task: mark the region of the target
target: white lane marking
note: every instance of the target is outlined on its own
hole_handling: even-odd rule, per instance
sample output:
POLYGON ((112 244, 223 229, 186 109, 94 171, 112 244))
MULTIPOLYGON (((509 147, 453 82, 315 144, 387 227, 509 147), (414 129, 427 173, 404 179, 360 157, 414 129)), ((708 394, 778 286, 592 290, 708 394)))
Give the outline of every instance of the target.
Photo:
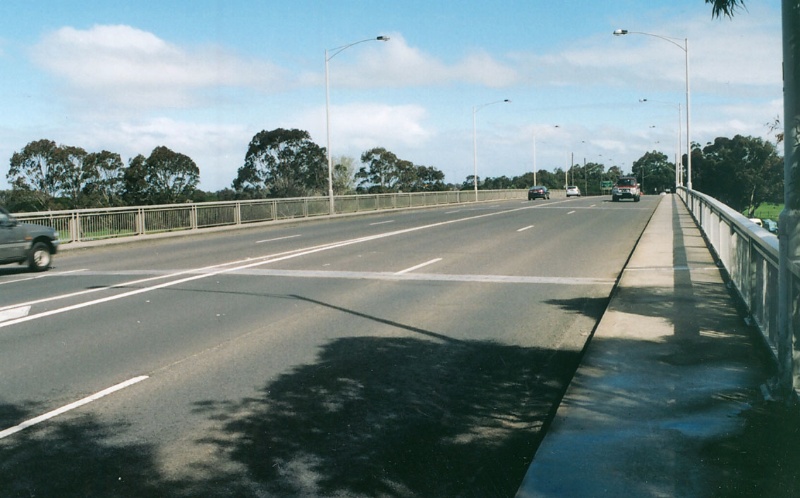
POLYGON ((62 414, 82 406, 142 381, 149 377, 144 375, 133 378, 77 401, 23 422, 13 427, 0 431, 0 439, 4 438, 62 414))
POLYGON ((0 311, 0 322, 12 319, 23 317, 28 315, 32 306, 23 306, 21 307, 11 308, 11 309, 0 311))
POLYGON ((216 275, 237 271, 342 247, 432 228, 525 210, 533 208, 525 207, 487 213, 403 229, 331 243, 264 256, 214 265, 196 269, 189 269, 172 274, 156 276, 131 282, 77 292, 61 296, 56 296, 26 303, 20 303, 0 309, 4 309, 49 301, 117 288, 126 287, 150 281, 192 274, 191 276, 102 298, 15 319, 0 323, 1 328, 116 300, 216 275), (250 262, 240 266, 231 266, 243 262, 250 262), (200 274, 196 272, 205 272, 200 274))
POLYGON ((256 241, 255 243, 258 244, 270 242, 283 240, 301 237, 301 234, 296 234, 298 235, 294 235, 281 237, 270 239, 256 241))
POLYGON ((573 214, 577 211, 574 210, 572 211, 570 211, 566 214, 568 215, 573 214))
POLYGON ((529 225, 531 226, 528 226, 518 229, 517 232, 521 232, 534 228, 534 225, 529 225))
POLYGON ((395 273, 395 275, 400 275, 405 274, 426 266, 433 264, 442 260, 442 258, 437 258, 421 264, 417 265, 395 273))
POLYGON ((446 214, 453 214, 461 212, 461 210, 453 210, 455 211, 450 211, 443 213, 446 214))
POLYGON ((617 280, 610 278, 572 277, 522 276, 518 275, 479 275, 415 273, 365 272, 306 270, 286 270, 248 269, 233 272, 238 275, 269 276, 305 278, 327 278, 365 280, 409 281, 467 282, 482 283, 537 284, 576 285, 613 285, 617 280))
MULTIPOLYGON (((247 258, 243 260, 236 260, 200 268, 196 268, 184 270, 167 272, 163 272, 154 276, 137 280, 125 282, 107 286, 99 287, 51 297, 0 307, 0 311, 14 308, 26 305, 32 305, 90 294, 105 291, 112 289, 130 287, 140 285, 151 281, 164 279, 189 274, 194 274, 227 266, 239 264, 250 261, 258 261, 276 256, 291 254, 302 250, 296 249, 272 255, 263 256, 255 258, 247 258)), ((133 275, 142 273, 151 275, 155 272, 132 271, 134 272, 106 272, 111 275, 115 274, 120 275, 129 274, 133 275)), ((85 271, 89 274, 102 274, 99 272, 91 272, 87 270, 79 270, 85 271)), ((325 245, 315 247, 325 247, 325 245)))
POLYGON ((80 269, 79 270, 75 270, 60 272, 50 272, 34 276, 12 280, 0 282, 0 285, 23 282, 26 281, 43 278, 59 276, 74 273, 85 271, 86 270, 80 269))
POLYGON ((389 220, 387 221, 377 222, 371 223, 368 225, 373 226, 387 224, 393 223, 396 221, 394 220, 389 220))

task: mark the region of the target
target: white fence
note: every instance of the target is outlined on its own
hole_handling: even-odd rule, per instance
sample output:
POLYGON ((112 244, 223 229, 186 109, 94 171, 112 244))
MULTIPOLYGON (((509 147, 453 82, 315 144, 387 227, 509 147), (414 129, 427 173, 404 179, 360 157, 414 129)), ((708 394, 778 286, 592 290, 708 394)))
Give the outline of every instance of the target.
MULTIPOLYGON (((244 225, 290 219, 319 217, 331 214, 329 197, 307 197, 303 198, 271 199, 110 208, 70 210, 14 214, 21 221, 50 226, 58 230, 62 244, 82 242, 172 232, 176 233, 218 227, 244 225)), ((337 215, 386 210, 403 209, 462 203, 527 198, 527 190, 478 190, 477 200, 474 191, 454 191, 340 196, 334 197, 334 208, 337 215)))
MULTIPOLYGON (((745 304, 777 364, 780 356, 781 341, 778 324, 779 310, 779 241, 777 237, 719 201, 698 192, 681 189, 680 194, 728 273, 737 293, 745 304)), ((792 303, 800 296, 800 273, 797 268, 792 268, 792 303)), ((794 344, 794 357, 800 355, 794 344)))

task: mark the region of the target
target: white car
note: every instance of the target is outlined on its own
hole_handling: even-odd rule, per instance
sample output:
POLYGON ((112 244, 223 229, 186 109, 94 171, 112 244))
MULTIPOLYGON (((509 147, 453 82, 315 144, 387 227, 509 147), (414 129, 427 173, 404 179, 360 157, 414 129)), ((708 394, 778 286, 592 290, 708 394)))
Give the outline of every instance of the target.
POLYGON ((578 186, 567 186, 566 191, 566 197, 570 197, 575 196, 579 197, 582 195, 578 186))

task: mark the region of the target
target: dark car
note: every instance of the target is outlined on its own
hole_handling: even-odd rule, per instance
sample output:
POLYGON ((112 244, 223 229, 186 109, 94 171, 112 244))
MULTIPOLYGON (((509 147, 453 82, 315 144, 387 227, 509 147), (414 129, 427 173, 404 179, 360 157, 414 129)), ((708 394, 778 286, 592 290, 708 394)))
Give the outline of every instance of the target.
POLYGON ((528 194, 528 200, 533 200, 539 198, 546 199, 550 199, 550 196, 548 188, 544 186, 534 186, 529 189, 528 194))
POLYGON ((2 207, 0 207, 0 264, 8 264, 12 263, 27 264, 34 271, 43 271, 50 267, 52 260, 52 255, 56 254, 59 242, 58 233, 52 228, 39 225, 19 222, 2 207))

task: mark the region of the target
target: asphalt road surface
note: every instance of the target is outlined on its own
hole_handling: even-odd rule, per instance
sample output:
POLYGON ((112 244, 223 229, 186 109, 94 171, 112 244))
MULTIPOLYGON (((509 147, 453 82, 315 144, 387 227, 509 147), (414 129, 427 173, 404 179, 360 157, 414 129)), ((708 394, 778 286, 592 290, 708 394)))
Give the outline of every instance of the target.
POLYGON ((36 275, 19 266, 0 267, 0 496, 329 496, 333 497, 514 496, 542 436, 542 428, 574 372, 581 351, 606 306, 610 292, 659 199, 614 203, 606 197, 503 202, 304 222, 61 252, 50 271, 36 275))

